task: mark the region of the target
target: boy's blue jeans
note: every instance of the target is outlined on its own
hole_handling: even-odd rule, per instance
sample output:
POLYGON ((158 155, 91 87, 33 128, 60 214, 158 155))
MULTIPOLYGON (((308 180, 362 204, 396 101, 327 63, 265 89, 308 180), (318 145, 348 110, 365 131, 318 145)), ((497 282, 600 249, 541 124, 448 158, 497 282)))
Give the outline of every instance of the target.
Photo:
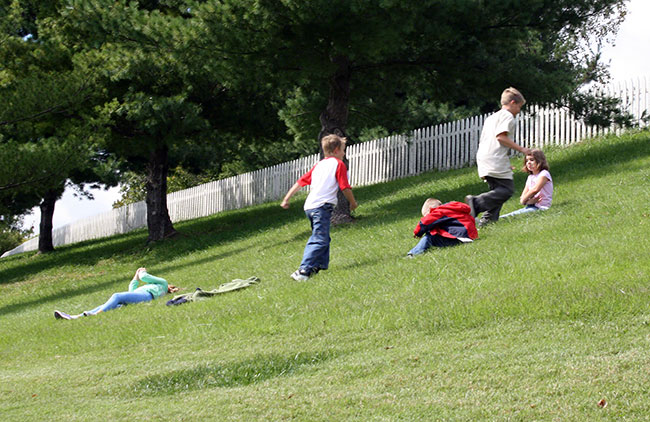
POLYGON ((439 235, 432 235, 426 232, 421 239, 415 247, 408 252, 408 255, 416 255, 424 253, 428 249, 433 246, 438 247, 444 247, 453 246, 462 243, 457 239, 447 238, 443 236, 439 235))
POLYGON ((331 215, 334 208, 332 204, 326 204, 322 206, 304 211, 311 224, 312 233, 306 245, 300 267, 300 269, 310 274, 315 270, 327 269, 329 264, 330 248, 330 225, 331 215))

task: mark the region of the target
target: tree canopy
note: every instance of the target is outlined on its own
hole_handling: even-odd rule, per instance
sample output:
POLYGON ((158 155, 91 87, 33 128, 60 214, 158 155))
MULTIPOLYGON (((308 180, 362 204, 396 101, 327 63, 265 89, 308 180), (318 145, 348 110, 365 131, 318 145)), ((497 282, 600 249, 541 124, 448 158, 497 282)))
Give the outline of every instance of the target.
POLYGON ((36 205, 41 207, 39 250, 44 253, 53 249, 51 233, 54 204, 63 192, 66 183, 77 184, 82 191, 84 183, 114 181, 109 157, 101 151, 97 134, 92 129, 92 119, 89 111, 94 95, 92 74, 80 73, 76 68, 71 50, 52 34, 52 28, 43 23, 56 16, 56 3, 43 4, 29 1, 14 1, 0 7, 1 22, 0 27, 0 102, 4 105, 0 111, 0 161, 3 171, 0 175, 0 213, 4 221, 15 221, 14 216, 20 215, 36 205))
POLYGON ((294 0, 277 1, 256 0, 224 0, 199 4, 192 12, 202 23, 202 49, 245 70, 245 78, 253 77, 264 84, 272 83, 281 88, 283 105, 280 115, 292 134, 303 144, 311 143, 330 132, 354 138, 379 127, 391 132, 404 130, 415 121, 443 119, 449 111, 492 110, 503 88, 514 86, 522 90, 529 99, 539 103, 564 102, 582 85, 599 76, 598 53, 583 49, 590 37, 603 37, 615 30, 624 15, 624 0, 515 0, 506 2, 493 0, 427 0, 412 2, 393 0, 294 0))

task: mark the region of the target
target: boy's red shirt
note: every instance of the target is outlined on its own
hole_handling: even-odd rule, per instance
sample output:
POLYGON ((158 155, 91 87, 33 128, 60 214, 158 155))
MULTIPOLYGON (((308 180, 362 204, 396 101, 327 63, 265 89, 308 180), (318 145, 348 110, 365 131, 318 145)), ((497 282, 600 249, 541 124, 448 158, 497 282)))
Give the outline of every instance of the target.
POLYGON ((414 235, 419 238, 427 232, 433 235, 440 235, 444 237, 468 241, 478 238, 478 233, 476 229, 475 220, 470 213, 470 208, 467 204, 455 201, 451 201, 430 210, 429 214, 422 218, 414 230, 414 235))

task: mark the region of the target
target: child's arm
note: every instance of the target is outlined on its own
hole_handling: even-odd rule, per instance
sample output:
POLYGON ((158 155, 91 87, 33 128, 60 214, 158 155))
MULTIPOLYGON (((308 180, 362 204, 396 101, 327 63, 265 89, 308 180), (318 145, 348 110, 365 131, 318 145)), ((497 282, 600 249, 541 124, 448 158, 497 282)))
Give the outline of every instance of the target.
POLYGON ((346 189, 345 188, 342 192, 348 201, 350 205, 350 212, 358 207, 358 205, 350 188, 346 189))
POLYGON ((523 191, 521 195, 520 196, 520 204, 523 205, 527 205, 527 197, 529 190, 528 186, 525 186, 523 191))
POLYGON ((284 198, 281 203, 281 207, 285 209, 289 209, 289 201, 292 196, 299 191, 302 187, 297 181, 289 190, 286 194, 284 198))
POLYGON ((140 282, 138 279, 134 277, 129 284, 129 286, 128 291, 130 292, 134 291, 137 287, 139 287, 140 282))
MULTIPOLYGON (((441 207, 437 207, 430 210, 429 214, 425 215, 418 223, 414 231, 414 237, 420 237, 433 229, 441 222, 441 219, 445 217, 445 214, 441 207)), ((463 204, 464 205, 469 209, 469 205, 463 204)))
POLYGON ((131 282, 130 282, 128 291, 130 292, 136 289, 139 285, 141 280, 140 279, 140 275, 142 272, 146 273, 146 268, 142 267, 141 267, 136 270, 136 271, 131 282))
POLYGON ((500 144, 516 151, 520 152, 525 155, 530 155, 530 149, 519 145, 515 142, 508 136, 508 132, 503 132, 498 134, 496 138, 500 144))
POLYGON ((541 176, 543 177, 539 177, 535 185, 531 190, 526 187, 522 193, 520 200, 521 204, 524 205, 528 204, 533 205, 540 201, 541 197, 534 198, 536 194, 537 195, 548 181, 547 177, 541 176))
POLYGON ((143 283, 160 285, 162 287, 162 291, 167 291, 168 287, 168 283, 165 279, 158 277, 152 275, 145 272, 141 274, 141 280, 143 283))

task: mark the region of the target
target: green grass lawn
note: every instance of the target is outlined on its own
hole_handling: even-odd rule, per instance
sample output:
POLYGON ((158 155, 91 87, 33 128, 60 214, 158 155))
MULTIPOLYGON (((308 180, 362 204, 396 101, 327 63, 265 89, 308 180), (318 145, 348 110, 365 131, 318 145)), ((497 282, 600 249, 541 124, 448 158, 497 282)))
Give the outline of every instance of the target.
MULTIPOLYGON (((298 267, 310 228, 302 210, 303 195, 293 199, 289 212, 272 203, 177 224, 181 236, 147 247, 145 231, 58 248, 57 253, 41 256, 29 253, 0 260, 0 413, 6 421, 168 420, 356 420, 549 421, 650 420, 650 135, 647 131, 585 142, 572 148, 547 150, 555 187, 554 206, 546 212, 527 215, 481 229, 475 243, 430 252, 413 260, 403 258, 416 241, 412 235, 423 199, 432 195, 445 202, 487 190, 473 168, 428 174, 354 190, 360 204, 355 224, 333 228, 331 268, 302 284, 288 277, 298 267), (176 307, 164 306, 167 298, 73 321, 54 320, 54 309, 77 313, 102 303, 115 291, 125 291, 135 269, 141 266, 190 292, 196 287, 211 289, 234 278, 261 277, 261 283, 247 289, 176 307)), ((506 213, 519 207, 517 199, 526 177, 522 172, 514 179, 519 192, 503 207, 506 213)))

